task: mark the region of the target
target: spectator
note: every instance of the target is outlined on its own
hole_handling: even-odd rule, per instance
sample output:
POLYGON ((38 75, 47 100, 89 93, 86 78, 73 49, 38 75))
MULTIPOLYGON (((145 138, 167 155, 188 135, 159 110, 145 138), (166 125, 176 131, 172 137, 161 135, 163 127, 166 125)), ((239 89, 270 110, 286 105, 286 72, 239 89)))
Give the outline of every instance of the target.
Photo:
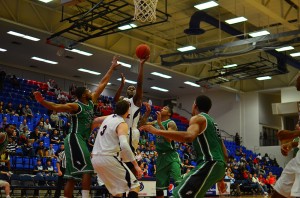
POLYGON ((267 187, 266 185, 260 182, 256 174, 254 174, 252 178, 252 182, 255 183, 257 183, 258 187, 258 188, 264 195, 268 196, 267 187))
POLYGON ((4 112, 3 106, 0 105, 0 113, 3 114, 4 112))
POLYGON ((59 136, 58 131, 59 130, 55 129, 54 128, 53 133, 50 138, 51 145, 52 144, 59 144, 61 141, 59 136))
POLYGON ((8 143, 6 147, 6 152, 10 155, 15 155, 16 153, 17 144, 14 142, 12 137, 9 137, 8 139, 8 143))
POLYGON ((237 146, 240 146, 241 145, 241 141, 240 137, 238 133, 236 133, 235 138, 235 142, 237 146))
POLYGON ((29 128, 28 124, 27 126, 27 121, 25 118, 21 124, 20 123, 19 129, 20 131, 24 131, 24 127, 25 129, 25 131, 29 131, 30 133, 29 128))
POLYGON ((44 168, 42 164, 41 159, 38 159, 37 162, 36 166, 34 167, 33 172, 37 175, 45 176, 43 175, 45 175, 44 168))
POLYGON ((47 133, 44 127, 44 122, 42 121, 40 121, 38 126, 36 127, 38 130, 41 136, 41 133, 44 137, 47 133))
POLYGON ((28 104, 27 103, 24 109, 23 107, 23 112, 24 116, 31 119, 33 117, 33 113, 31 109, 30 109, 28 104))
POLYGON ((29 139, 33 142, 38 142, 40 138, 40 133, 38 127, 37 129, 36 127, 34 131, 30 133, 29 139))
POLYGON ((24 156, 28 156, 30 157, 35 156, 35 152, 32 146, 32 143, 30 142, 26 143, 22 146, 22 151, 24 156))
POLYGON ((10 163, 10 159, 9 155, 7 151, 6 151, 2 153, 0 157, 0 163, 1 167, 0 169, 2 170, 7 169, 9 171, 11 170, 10 163))
POLYGON ((53 147, 53 144, 50 144, 49 147, 48 152, 48 156, 52 158, 55 157, 55 151, 53 147))
POLYGON ((59 125, 59 117, 56 111, 55 112, 54 110, 50 116, 50 121, 51 125, 53 125, 57 128, 59 125))
MULTIPOLYGON (((44 170, 44 171, 47 177, 48 176, 49 176, 53 174, 54 173, 55 173, 54 167, 52 165, 52 160, 51 159, 47 159, 46 164, 44 170)), ((54 184, 53 182, 52 185, 54 184)))
POLYGON ((15 113, 15 109, 13 107, 12 102, 9 102, 6 107, 5 109, 5 113, 7 114, 14 115, 15 113))
POLYGON ((0 124, 0 129, 4 129, 6 125, 8 125, 9 124, 7 120, 7 117, 3 117, 3 119, 1 123, 0 124))
POLYGON ((49 119, 45 119, 47 120, 44 122, 44 129, 46 132, 50 132, 52 129, 52 127, 49 121, 49 119))
POLYGON ((17 108, 15 112, 15 115, 19 116, 23 116, 24 115, 23 112, 23 107, 21 103, 20 103, 17 108))
POLYGON ((35 154, 40 157, 45 157, 49 156, 48 152, 49 154, 48 150, 44 145, 43 141, 39 141, 39 145, 37 146, 35 154))

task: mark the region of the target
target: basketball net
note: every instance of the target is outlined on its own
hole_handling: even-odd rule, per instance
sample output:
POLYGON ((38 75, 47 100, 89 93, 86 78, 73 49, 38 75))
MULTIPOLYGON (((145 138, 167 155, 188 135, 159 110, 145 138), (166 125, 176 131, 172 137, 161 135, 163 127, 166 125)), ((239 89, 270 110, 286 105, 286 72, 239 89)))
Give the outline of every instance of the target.
POLYGON ((134 18, 132 19, 137 20, 143 22, 155 22, 156 20, 156 8, 158 0, 134 0, 134 4, 135 8, 134 18))

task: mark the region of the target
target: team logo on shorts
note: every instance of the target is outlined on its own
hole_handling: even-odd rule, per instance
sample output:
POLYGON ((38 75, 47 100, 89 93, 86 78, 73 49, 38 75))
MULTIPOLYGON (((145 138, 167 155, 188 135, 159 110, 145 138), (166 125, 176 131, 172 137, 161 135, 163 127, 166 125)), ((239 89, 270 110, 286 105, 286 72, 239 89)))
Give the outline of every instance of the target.
POLYGON ((144 185, 141 181, 140 183, 140 190, 141 192, 144 188, 144 185))
POLYGON ((174 188, 174 184, 170 184, 168 188, 168 192, 171 193, 173 192, 174 188))

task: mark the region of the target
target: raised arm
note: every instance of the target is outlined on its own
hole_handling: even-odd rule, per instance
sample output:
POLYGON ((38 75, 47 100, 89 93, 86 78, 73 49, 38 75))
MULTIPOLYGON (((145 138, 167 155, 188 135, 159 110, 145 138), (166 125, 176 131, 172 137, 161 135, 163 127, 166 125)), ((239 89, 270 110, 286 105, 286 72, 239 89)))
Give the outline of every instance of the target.
POLYGON ((187 131, 161 130, 159 130, 154 127, 149 125, 145 125, 141 127, 140 126, 140 130, 144 130, 154 134, 163 136, 169 139, 171 139, 180 142, 191 142, 200 134, 205 130, 207 123, 205 118, 201 116, 195 116, 191 118, 187 131))
POLYGON ((121 94, 122 91, 124 87, 125 83, 125 78, 123 73, 121 73, 121 83, 114 97, 114 101, 115 103, 119 101, 121 94))
POLYGON ((136 92, 134 96, 133 97, 134 104, 139 107, 143 106, 142 105, 143 89, 143 79, 144 73, 143 75, 144 71, 144 63, 149 59, 149 55, 147 58, 143 59, 140 60, 139 72, 138 74, 137 83, 136 92))
POLYGON ((140 118, 139 125, 140 126, 147 124, 148 124, 147 121, 148 117, 149 118, 151 111, 151 105, 149 103, 145 102, 143 102, 143 104, 146 108, 146 110, 143 116, 140 118))
POLYGON ((78 104, 74 103, 60 104, 58 104, 44 100, 44 99, 39 91, 33 93, 37 102, 38 102, 42 105, 48 109, 53 110, 57 112, 62 112, 75 113, 77 112, 79 107, 78 104))
POLYGON ((92 95, 92 99, 94 102, 97 101, 97 100, 99 96, 103 91, 108 83, 111 77, 113 72, 120 64, 118 62, 118 56, 114 56, 112 62, 112 63, 109 69, 105 75, 101 80, 99 83, 98 87, 97 88, 93 93, 92 95))

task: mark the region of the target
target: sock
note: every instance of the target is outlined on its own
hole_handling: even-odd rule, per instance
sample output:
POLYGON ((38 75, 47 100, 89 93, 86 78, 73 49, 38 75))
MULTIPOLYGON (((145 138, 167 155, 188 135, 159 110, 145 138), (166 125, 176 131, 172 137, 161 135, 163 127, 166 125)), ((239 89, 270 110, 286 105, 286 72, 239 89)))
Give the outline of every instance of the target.
POLYGON ((89 198, 89 190, 82 190, 82 198, 89 198))

